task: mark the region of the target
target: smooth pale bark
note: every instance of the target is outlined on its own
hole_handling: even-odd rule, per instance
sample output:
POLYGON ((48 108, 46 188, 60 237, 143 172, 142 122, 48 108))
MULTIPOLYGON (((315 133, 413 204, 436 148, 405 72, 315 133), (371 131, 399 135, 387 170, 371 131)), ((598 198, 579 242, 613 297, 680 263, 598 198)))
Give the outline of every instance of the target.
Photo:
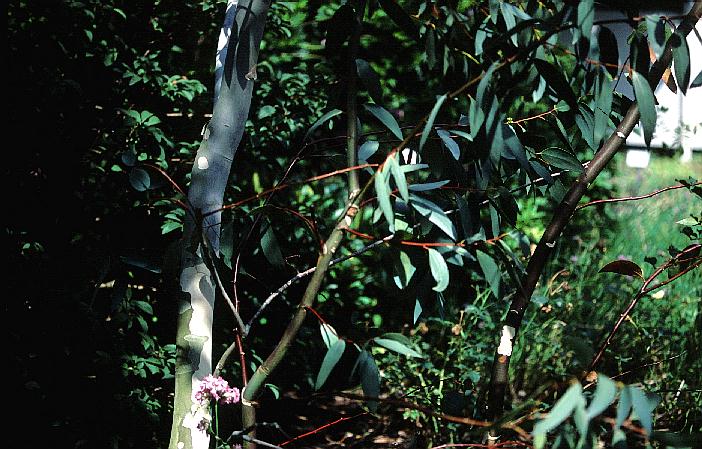
POLYGON ((192 209, 185 222, 184 229, 180 284, 183 293, 179 299, 176 342, 177 348, 174 411, 169 449, 206 449, 209 445, 209 436, 196 428, 206 410, 201 410, 192 395, 200 380, 212 372, 212 324, 216 290, 204 251, 210 251, 216 255, 219 251, 221 213, 217 212, 222 206, 232 162, 242 137, 250 106, 256 72, 255 68, 270 0, 242 0, 237 6, 232 21, 229 7, 222 34, 228 39, 228 49, 218 44, 218 57, 224 60, 217 68, 216 95, 213 117, 204 129, 203 138, 194 162, 188 194, 189 205, 192 209), (232 25, 229 33, 226 28, 228 23, 232 25), (205 237, 207 241, 207 249, 202 242, 205 237))

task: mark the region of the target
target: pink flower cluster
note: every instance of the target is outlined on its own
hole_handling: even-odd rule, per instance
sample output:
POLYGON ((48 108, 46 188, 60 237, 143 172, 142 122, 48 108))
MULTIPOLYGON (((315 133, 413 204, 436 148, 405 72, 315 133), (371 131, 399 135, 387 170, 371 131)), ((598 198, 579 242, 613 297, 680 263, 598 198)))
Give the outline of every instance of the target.
POLYGON ((239 402, 240 398, 240 392, 238 388, 233 388, 229 386, 227 381, 220 377, 215 377, 211 375, 208 375, 200 382, 197 390, 194 395, 195 399, 202 404, 206 404, 211 400, 225 404, 231 404, 239 402))

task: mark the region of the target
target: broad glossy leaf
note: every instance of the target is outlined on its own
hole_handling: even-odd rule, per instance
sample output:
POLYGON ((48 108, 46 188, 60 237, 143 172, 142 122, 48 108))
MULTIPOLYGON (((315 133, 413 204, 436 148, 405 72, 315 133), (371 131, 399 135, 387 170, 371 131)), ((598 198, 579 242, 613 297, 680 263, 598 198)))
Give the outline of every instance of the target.
POLYGON ((403 140, 403 136, 399 125, 396 120, 387 110, 380 106, 376 104, 364 104, 364 108, 372 114, 386 126, 399 140, 403 140))
POLYGON ((607 264, 598 271, 601 272, 607 272, 620 274, 630 276, 635 276, 643 279, 643 272, 640 266, 633 262, 628 260, 617 260, 611 262, 607 264))
POLYGON ((410 357, 423 358, 423 355, 411 348, 405 344, 397 340, 388 338, 377 337, 374 338, 374 342, 381 346, 393 351, 410 357))
POLYGON ((582 394, 582 386, 578 383, 574 383, 556 403, 551 410, 546 418, 538 422, 534 427, 532 431, 533 435, 545 434, 554 429, 569 417, 575 408, 584 401, 582 394))
POLYGON ((603 413, 614 401, 616 397, 617 390, 615 382, 608 377, 598 372, 597 379, 597 385, 592 399, 587 409, 587 415, 590 420, 603 413))
POLYGON ((437 129, 436 131, 445 146, 449 151, 455 160, 459 160, 460 156, 460 149, 458 145, 455 141, 451 136, 451 133, 445 130, 441 129, 437 129))
POLYGON ((312 125, 305 135, 305 140, 307 140, 314 132, 317 128, 332 118, 342 113, 342 111, 338 109, 334 109, 329 111, 322 116, 312 125))
POLYGON ((656 118, 655 99, 652 91, 646 78, 636 71, 632 71, 632 82, 641 117, 641 123, 643 130, 645 143, 649 147, 656 125, 656 118))
POLYGON ((557 147, 551 147, 546 149, 541 153, 541 157, 549 164, 556 167, 573 171, 579 173, 585 172, 582 165, 578 159, 573 155, 566 151, 557 147))
POLYGON ((324 358, 316 379, 315 386, 315 390, 319 390, 323 386, 329 375, 340 359, 345 349, 346 344, 343 339, 339 339, 330 346, 324 358))
POLYGON ((491 256, 477 249, 476 254, 480 267, 483 272, 484 276, 488 283, 493 294, 497 298, 499 298, 499 289, 501 276, 500 269, 491 256))
POLYGON ((356 65, 358 76, 362 81, 372 99, 378 104, 382 103, 382 91, 380 81, 378 76, 368 62, 363 59, 356 59, 356 65))
POLYGON ((436 250, 432 248, 427 248, 429 259, 430 270, 433 277, 437 283, 433 288, 434 291, 441 292, 445 290, 449 282, 449 272, 448 267, 442 255, 436 250))
POLYGON ((686 94, 690 79, 690 54, 686 39, 684 36, 676 32, 671 37, 673 55, 675 79, 683 94, 686 94))
POLYGON ((420 153, 422 149, 427 140, 437 115, 444 101, 445 101, 447 97, 446 93, 437 98, 435 104, 430 113, 428 117, 421 136, 419 146, 420 153))

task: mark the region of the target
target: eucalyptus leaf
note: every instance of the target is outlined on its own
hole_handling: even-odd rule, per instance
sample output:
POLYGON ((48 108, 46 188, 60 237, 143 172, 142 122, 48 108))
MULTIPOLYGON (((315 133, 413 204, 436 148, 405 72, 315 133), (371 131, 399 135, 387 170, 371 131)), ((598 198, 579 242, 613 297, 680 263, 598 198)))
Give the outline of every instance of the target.
POLYGON ((429 259, 430 270, 433 278, 436 280, 436 285, 432 288, 434 291, 441 292, 445 290, 449 283, 449 272, 448 267, 442 255, 436 250, 432 248, 427 248, 429 259))
POLYGON ((399 140, 403 140, 402 132, 396 120, 387 110, 380 106, 376 104, 363 104, 364 108, 373 115, 385 125, 399 140))
POLYGON ((311 137, 317 128, 332 118, 342 113, 342 111, 338 109, 334 109, 327 112, 314 123, 307 132, 304 139, 306 140, 311 137))
POLYGON ((649 147, 656 127, 656 116, 655 99, 647 79, 637 71, 632 71, 632 82, 641 118, 641 123, 643 130, 645 143, 649 147))
POLYGON ((328 349, 317 376, 315 383, 315 390, 319 390, 326 381, 329 375, 340 359, 345 349, 346 343, 343 339, 337 339, 328 349))
POLYGON ((444 94, 437 98, 434 106, 431 111, 427 120, 420 138, 419 149, 420 153, 425 144, 437 115, 444 101, 445 101, 448 95, 444 94))

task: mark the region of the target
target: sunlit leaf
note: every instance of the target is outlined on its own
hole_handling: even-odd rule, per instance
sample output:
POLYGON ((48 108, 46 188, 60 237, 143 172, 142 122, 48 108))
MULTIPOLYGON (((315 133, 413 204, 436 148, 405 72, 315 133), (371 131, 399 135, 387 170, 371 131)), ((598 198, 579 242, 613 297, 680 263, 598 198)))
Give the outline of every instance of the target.
POLYGON ((597 379, 597 385, 592 399, 587 409, 587 415, 589 419, 591 419, 603 413, 615 400, 617 391, 616 384, 608 377, 598 372, 597 379))
POLYGON ((455 241, 456 239, 456 230, 451 220, 439 206, 427 199, 410 193, 410 205, 422 215, 435 225, 455 241))
POLYGON ((387 110, 380 106, 376 104, 364 104, 364 108, 372 114, 386 126, 399 140, 403 140, 403 136, 399 125, 394 117, 387 110))
POLYGON ((401 169, 397 157, 392 157, 388 159, 387 164, 394 179, 402 200, 406 202, 409 200, 409 193, 407 183, 404 172, 401 169))
POLYGON ((390 232, 394 232, 394 214, 390 198, 390 189, 388 183, 388 174, 381 169, 376 172, 374 183, 379 206, 388 224, 390 232))
POLYGON ((343 354, 346 344, 343 339, 339 339, 329 347, 322 363, 315 382, 315 390, 317 390, 323 386, 329 375, 340 359, 343 354))
POLYGON ((381 346, 393 351, 410 357, 423 358, 423 355, 410 347, 408 343, 396 338, 393 338, 392 335, 402 335, 400 334, 386 334, 382 336, 374 338, 374 342, 381 346))
POLYGON ((377 152, 379 146, 379 142, 370 140, 365 142, 359 147, 358 154, 358 160, 360 161, 367 162, 370 157, 377 152))
POLYGON ((545 434, 554 429, 568 418, 576 407, 584 402, 582 394, 582 386, 578 383, 574 383, 555 404, 546 418, 538 422, 534 427, 532 431, 533 435, 545 434))
POLYGON ((437 129, 436 131, 445 146, 450 152, 454 159, 458 160, 460 157, 460 149, 458 145, 455 141, 451 136, 451 133, 445 130, 441 129, 437 129))
POLYGON ((436 250, 432 248, 427 248, 429 259, 430 270, 433 278, 435 279, 437 283, 433 288, 434 291, 441 292, 445 290, 449 283, 449 272, 448 267, 442 255, 436 250))
POLYGON ((322 323, 320 326, 320 332, 324 343, 327 348, 329 348, 339 339, 336 330, 330 325, 326 323, 322 323))

